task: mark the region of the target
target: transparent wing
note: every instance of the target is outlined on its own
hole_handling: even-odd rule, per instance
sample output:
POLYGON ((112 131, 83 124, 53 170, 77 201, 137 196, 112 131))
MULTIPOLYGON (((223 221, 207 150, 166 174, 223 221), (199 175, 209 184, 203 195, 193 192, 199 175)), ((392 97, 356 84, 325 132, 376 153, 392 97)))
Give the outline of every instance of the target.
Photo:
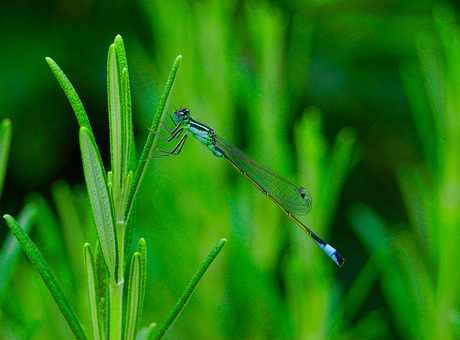
POLYGON ((217 135, 215 135, 215 146, 221 149, 231 162, 241 171, 246 173, 249 178, 259 186, 288 211, 294 214, 304 215, 311 211, 312 205, 312 200, 310 194, 302 187, 292 182, 265 166, 259 163, 245 154, 237 148, 217 135))

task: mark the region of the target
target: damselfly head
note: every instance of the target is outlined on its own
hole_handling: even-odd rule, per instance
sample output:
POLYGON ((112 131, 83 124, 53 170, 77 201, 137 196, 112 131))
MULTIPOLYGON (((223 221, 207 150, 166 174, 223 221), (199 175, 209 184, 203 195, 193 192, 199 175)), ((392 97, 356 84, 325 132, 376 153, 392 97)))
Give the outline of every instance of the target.
POLYGON ((187 108, 181 108, 181 109, 175 112, 174 113, 174 120, 176 123, 180 123, 184 120, 188 118, 190 114, 190 110, 187 108))

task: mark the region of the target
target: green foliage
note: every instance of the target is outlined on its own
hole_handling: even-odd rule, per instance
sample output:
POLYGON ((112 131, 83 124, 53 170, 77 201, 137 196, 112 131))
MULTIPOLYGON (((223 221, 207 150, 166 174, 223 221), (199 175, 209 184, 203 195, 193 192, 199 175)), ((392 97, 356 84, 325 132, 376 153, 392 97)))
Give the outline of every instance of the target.
MULTIPOLYGON (((40 58, 49 54, 65 68, 68 79, 52 59, 46 59, 74 109, 80 128, 85 127, 85 147, 100 170, 99 176, 107 183, 116 239, 123 233, 123 244, 116 242, 117 274, 125 277, 123 311, 129 314, 116 324, 118 334, 132 336, 139 326, 138 339, 153 338, 168 315, 199 264, 217 239, 225 236, 230 242, 200 284, 165 337, 193 339, 416 338, 460 338, 459 279, 455 263, 459 240, 458 209, 459 166, 458 81, 459 69, 458 10, 437 1, 288 1, 140 1, 67 7, 60 4, 11 3, 2 16, 4 50, 0 56, 0 96, 3 118, 8 117, 14 129, 7 173, 0 204, 2 211, 15 217, 46 258, 89 337, 97 336, 91 329, 92 319, 103 335, 112 314, 109 299, 122 296, 120 288, 110 293, 106 254, 97 243, 97 231, 82 172, 77 127, 66 98, 40 58), (195 117, 255 159, 307 188, 313 198, 313 210, 299 219, 338 250, 347 260, 339 270, 284 214, 242 176, 190 138, 179 157, 148 160, 155 143, 160 120, 180 106, 190 107, 195 117), (142 278, 142 251, 131 246, 133 241, 144 238, 150 259, 145 264, 145 304, 137 304, 142 278), (107 68, 101 67, 112 32, 123 32, 129 61, 120 37, 109 50, 107 68), (32 224, 21 218, 30 207, 38 210, 32 224), (103 100, 108 90, 110 125, 103 100), (88 305, 88 285, 93 292, 88 305)), ((10 233, 0 250, 0 338, 71 338, 70 328, 10 233)), ((5 163, 1 162, 0 175, 5 174, 5 163)))
POLYGON ((73 333, 77 339, 86 339, 86 336, 83 330, 82 326, 69 302, 65 296, 63 291, 53 272, 50 269, 46 261, 39 250, 14 218, 9 215, 4 215, 4 218, 12 232, 40 275, 43 281, 47 287, 56 303, 69 325, 73 333))
POLYGON ((83 165, 89 196, 98 233, 98 240, 100 241, 105 260, 111 277, 118 279, 117 270, 118 270, 117 239, 113 214, 113 207, 109 193, 105 171, 94 139, 87 129, 84 126, 80 131, 80 142, 82 153, 83 165))
POLYGON ((128 293, 127 312, 129 319, 126 320, 125 335, 125 339, 135 339, 140 325, 144 300, 145 295, 146 271, 146 245, 144 239, 140 239, 138 245, 138 251, 134 253, 130 269, 128 293))
MULTIPOLYGON (((0 253, 0 259, 2 259, 2 265, 0 269, 0 306, 2 306, 8 291, 8 284, 15 272, 18 265, 17 263, 21 256, 19 244, 15 239, 13 234, 9 233, 2 246, 0 253)), ((24 232, 26 233, 30 231, 33 225, 33 223, 36 217, 37 211, 36 207, 27 204, 21 211, 18 217, 18 222, 24 226, 24 232)))
MULTIPOLYGON (((75 110, 76 117, 81 126, 79 138, 85 178, 93 217, 98 236, 95 256, 89 243, 84 244, 84 260, 93 333, 95 339, 120 339, 122 334, 124 270, 124 247, 130 247, 132 232, 125 233, 130 218, 134 218, 132 213, 135 195, 154 144, 153 129, 144 149, 140 165, 135 171, 135 179, 134 184, 131 157, 135 157, 132 120, 130 90, 125 51, 121 37, 117 36, 109 50, 108 65, 109 121, 111 133, 111 151, 112 171, 106 174, 100 153, 83 106, 71 83, 53 59, 47 58, 48 63, 75 110)), ((9 215, 4 215, 6 222, 22 248, 36 268, 76 338, 86 340, 86 334, 69 300, 65 297, 64 292, 46 260, 19 223, 9 215)), ((140 239, 137 252, 133 254, 130 270, 126 316, 125 339, 135 339, 140 325, 145 295, 147 252, 145 241, 140 239)), ((185 305, 202 276, 225 243, 221 241, 210 254, 179 302, 160 330, 159 339, 166 332, 185 305)), ((54 191, 58 209, 62 217, 66 218, 66 225, 79 229, 78 217, 73 211, 76 207, 69 189, 64 182, 55 185, 54 191)), ((6 243, 0 255, 10 265, 4 267, 4 277, 0 286, 0 298, 4 298, 7 289, 8 279, 13 271, 19 248, 10 238, 6 243)), ((11 136, 10 121, 5 121, 0 130, 1 158, 2 169, 0 178, 3 182, 11 136)), ((154 124, 157 128, 178 69, 180 58, 175 63, 164 93, 165 99, 154 124)), ((20 215, 29 230, 38 209, 37 205, 20 215)), ((35 196, 35 201, 43 199, 35 196)))
MULTIPOLYGON (((354 206, 349 214, 352 225, 371 255, 368 266, 375 266, 382 277, 380 282, 386 300, 393 313, 400 313, 408 317, 395 319, 398 330, 406 338, 440 338, 447 339, 459 337, 460 333, 458 320, 460 297, 459 289, 460 277, 455 256, 460 236, 458 221, 460 221, 459 170, 458 148, 460 144, 460 117, 456 108, 459 104, 458 91, 460 44, 458 37, 459 30, 449 9, 437 6, 434 11, 435 32, 419 34, 417 41, 418 64, 403 64, 402 77, 411 104, 424 157, 424 163, 401 165, 397 174, 399 185, 409 219, 409 229, 401 232, 400 228, 391 228, 388 222, 371 207, 363 204, 354 206), (421 98, 430 105, 424 106, 421 98)), ((367 272, 369 282, 375 281, 376 270, 369 268, 367 272)))
POLYGON ((1 122, 0 129, 0 198, 2 192, 4 181, 5 180, 9 151, 10 147, 12 130, 11 123, 10 119, 5 119, 1 122))
POLYGON ((104 308, 104 303, 99 294, 98 285, 102 280, 98 276, 95 262, 91 246, 89 243, 86 243, 84 247, 84 259, 88 285, 87 286, 89 299, 91 319, 93 328, 94 339, 104 339, 105 330, 105 320, 103 312, 104 308))
POLYGON ((85 127, 91 131, 90 123, 88 117, 81 101, 73 86, 70 82, 67 77, 64 73, 55 62, 51 58, 47 57, 46 60, 49 66, 65 93, 70 103, 71 104, 80 127, 85 127))
POLYGON ((153 338, 156 339, 161 339, 169 329, 189 300, 197 285, 210 265, 217 256, 222 249, 227 240, 222 238, 211 251, 201 265, 196 274, 195 274, 176 304, 162 325, 159 327, 157 332, 153 338))

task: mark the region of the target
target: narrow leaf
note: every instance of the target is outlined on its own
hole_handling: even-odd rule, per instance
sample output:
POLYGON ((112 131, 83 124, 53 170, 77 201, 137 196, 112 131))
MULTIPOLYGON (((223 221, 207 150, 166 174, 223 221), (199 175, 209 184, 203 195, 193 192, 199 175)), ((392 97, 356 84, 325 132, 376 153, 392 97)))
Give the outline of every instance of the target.
MULTIPOLYGON (((125 263, 128 258, 131 247, 133 240, 134 226, 136 223, 135 215, 136 208, 136 204, 134 203, 131 209, 131 215, 128 220, 126 226, 124 236, 124 243, 125 241, 124 247, 125 255, 124 253, 125 263)), ((129 190, 131 187, 133 180, 133 173, 134 172, 130 171, 126 180, 126 185, 124 190, 125 203, 126 207, 126 201, 128 198, 129 190)))
POLYGON ((332 223, 331 218, 334 216, 337 209, 338 201, 343 186, 346 178, 349 174, 351 170, 356 163, 358 159, 356 152, 356 134, 354 130, 348 126, 339 131, 330 150, 328 163, 325 167, 324 179, 322 181, 327 184, 322 190, 321 197, 323 197, 325 209, 324 216, 326 219, 326 225, 331 225, 332 223))
POLYGON ((125 339, 135 339, 136 337, 142 314, 143 304, 145 293, 146 269, 146 248, 144 239, 140 239, 138 245, 138 252, 134 253, 131 264, 130 271, 128 291, 127 313, 125 339))
MULTIPOLYGON (((79 263, 81 260, 81 248, 84 243, 83 229, 84 230, 83 224, 78 213, 78 209, 75 196, 70 186, 67 182, 60 180, 52 184, 52 191, 53 199, 62 227, 62 231, 69 254, 72 263, 79 263)), ((75 274, 80 278, 83 274, 80 267, 75 274)))
POLYGON ((98 313, 99 311, 98 319, 103 322, 104 329, 106 329, 107 319, 108 315, 107 311, 108 307, 108 272, 107 268, 100 245, 100 241, 97 241, 94 258, 95 258, 95 262, 97 274, 97 287, 99 299, 99 304, 98 313))
POLYGON ((155 329, 156 329, 157 325, 155 322, 153 322, 147 327, 143 327, 139 332, 137 338, 137 340, 142 340, 149 339, 153 338, 155 329))
POLYGON ((138 325, 140 324, 142 315, 145 295, 145 291, 147 275, 147 250, 146 243, 144 238, 141 238, 138 243, 137 251, 140 253, 141 257, 141 265, 140 267, 141 271, 140 275, 141 277, 140 281, 141 285, 139 289, 140 293, 140 301, 138 317, 138 325))
POLYGON ((95 222, 99 240, 109 272, 112 277, 116 278, 117 258, 117 249, 116 232, 114 226, 112 205, 111 202, 104 169, 101 158, 92 133, 87 128, 83 127, 80 130, 80 145, 82 156, 85 179, 95 222))
POLYGON ((115 38, 114 45, 116 46, 118 71, 121 76, 121 81, 120 85, 122 97, 121 96, 123 107, 124 116, 125 121, 124 125, 127 132, 126 139, 126 149, 125 153, 126 157, 125 161, 128 167, 124 173, 125 177, 128 170, 134 171, 135 167, 136 156, 134 148, 135 147, 132 119, 132 106, 130 89, 128 65, 124 44, 121 36, 117 35, 115 38))
POLYGON ((130 339, 134 339, 137 332, 138 320, 138 316, 140 304, 140 300, 141 272, 141 255, 136 251, 133 256, 131 264, 130 271, 128 291, 127 314, 125 336, 126 340, 130 339))
POLYGON ((198 283, 210 265, 219 253, 227 240, 223 237, 218 243, 211 251, 201 265, 197 272, 192 279, 186 288, 184 292, 170 313, 167 318, 160 327, 154 337, 154 339, 160 339, 164 336, 178 316, 187 303, 191 296, 198 283))
POLYGON ((73 109, 80 127, 85 127, 92 132, 92 131, 88 117, 81 101, 73 86, 67 77, 54 60, 48 57, 47 56, 46 60, 49 66, 65 93, 73 109))
POLYGON ((29 237, 14 218, 9 215, 4 215, 4 219, 24 250, 38 272, 51 294, 57 305, 67 322, 72 331, 77 339, 85 339, 87 338, 81 325, 73 309, 64 295, 61 287, 41 253, 29 237))
POLYGON ((119 208, 118 201, 121 197, 122 177, 124 180, 125 152, 126 131, 122 100, 120 92, 121 88, 121 81, 118 67, 116 46, 112 44, 109 49, 107 67, 108 82, 107 83, 109 114, 110 140, 110 147, 112 171, 114 178, 114 189, 115 206, 119 208))
POLYGON ((0 197, 1 197, 4 181, 6 174, 9 152, 11 140, 12 130, 11 121, 8 119, 4 119, 0 126, 0 197))
POLYGON ((123 104, 123 110, 125 113, 124 117, 126 121, 125 124, 127 133, 126 136, 126 142, 125 140, 126 148, 125 153, 126 157, 125 161, 126 163, 125 176, 128 171, 133 171, 135 167, 131 167, 131 163, 132 159, 136 160, 135 159, 136 154, 133 152, 135 144, 134 137, 133 125, 132 120, 132 107, 130 91, 129 73, 127 68, 122 69, 122 84, 123 104))
MULTIPOLYGON (((372 253, 381 248, 386 249, 392 249, 392 237, 388 232, 389 228, 381 216, 370 206, 366 204, 360 203, 359 204, 355 204, 350 207, 348 216, 350 224, 353 228, 355 233, 361 241, 361 243, 365 246, 369 253, 372 253)), ((384 261, 382 265, 386 264, 384 261)))
MULTIPOLYGON (((81 260, 81 247, 80 250, 80 258, 75 259, 77 262, 73 262, 72 254, 69 253, 69 249, 63 239, 62 231, 62 225, 58 220, 54 209, 44 197, 37 193, 32 193, 27 196, 26 202, 35 205, 39 212, 35 224, 37 229, 44 232, 37 234, 41 248, 47 250, 48 262, 61 277, 67 278, 62 288, 69 292, 76 288, 78 284, 75 279, 80 278, 83 273, 81 269, 71 268, 71 263, 77 263, 81 260), (64 259, 61 254, 69 254, 64 259)), ((18 218, 19 225, 26 226, 21 222, 18 218)), ((29 235, 30 233, 26 230, 29 235)))
POLYGON ((124 43, 122 38, 121 35, 117 35, 114 40, 114 44, 116 47, 118 61, 119 69, 120 72, 124 69, 128 67, 127 62, 126 54, 124 46, 124 43))
POLYGON ((97 272, 93 255, 91 246, 88 242, 84 246, 84 262, 86 271, 87 285, 89 298, 90 312, 92 323, 93 329, 94 339, 105 339, 105 334, 103 326, 104 324, 103 320, 100 319, 101 314, 99 310, 100 309, 99 300, 100 302, 98 287, 98 281, 97 272))
POLYGON ((381 271, 384 267, 378 266, 384 263, 388 266, 388 260, 390 259, 391 253, 389 250, 382 247, 373 252, 359 273, 346 293, 342 298, 340 305, 339 312, 341 315, 342 322, 351 324, 353 320, 356 320, 358 313, 362 310, 364 303, 369 300, 369 295, 377 282, 381 271))
MULTIPOLYGON (((19 244, 11 231, 4 240, 0 253, 0 261, 2 265, 0 267, 0 307, 2 306, 7 290, 9 281, 16 271, 17 264, 21 254, 19 244)), ((24 226, 24 230, 27 234, 29 232, 36 219, 37 213, 37 207, 34 205, 26 205, 20 212, 18 216, 18 222, 24 226)))

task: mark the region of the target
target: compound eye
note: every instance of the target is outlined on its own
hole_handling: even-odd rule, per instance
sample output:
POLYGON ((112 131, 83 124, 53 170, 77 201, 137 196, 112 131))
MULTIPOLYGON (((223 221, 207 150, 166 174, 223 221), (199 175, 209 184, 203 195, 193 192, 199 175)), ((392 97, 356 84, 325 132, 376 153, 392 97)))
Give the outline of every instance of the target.
POLYGON ((182 110, 185 115, 189 115, 190 114, 190 110, 187 108, 183 108, 182 110))

